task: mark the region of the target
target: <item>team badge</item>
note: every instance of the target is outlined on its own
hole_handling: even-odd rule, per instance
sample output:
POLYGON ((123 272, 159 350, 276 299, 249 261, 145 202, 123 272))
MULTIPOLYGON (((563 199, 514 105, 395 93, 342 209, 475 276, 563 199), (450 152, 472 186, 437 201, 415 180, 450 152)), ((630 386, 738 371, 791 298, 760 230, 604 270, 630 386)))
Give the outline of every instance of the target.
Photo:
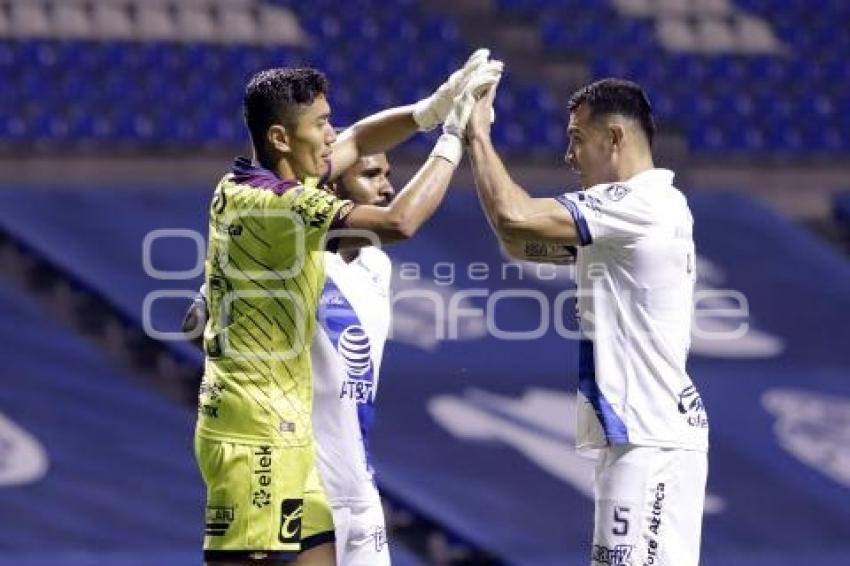
POLYGON ((619 184, 614 184, 605 189, 606 196, 612 201, 616 202, 622 200, 630 191, 631 193, 631 188, 625 185, 619 184))

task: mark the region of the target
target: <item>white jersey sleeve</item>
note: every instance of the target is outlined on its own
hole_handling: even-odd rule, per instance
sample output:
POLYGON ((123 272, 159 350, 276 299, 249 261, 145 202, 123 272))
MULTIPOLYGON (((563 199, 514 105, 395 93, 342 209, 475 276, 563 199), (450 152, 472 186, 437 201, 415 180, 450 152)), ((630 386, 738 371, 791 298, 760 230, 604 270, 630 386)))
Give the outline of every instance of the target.
POLYGON ((646 233, 652 222, 652 216, 647 208, 649 204, 646 200, 637 198, 628 198, 633 189, 628 184, 617 183, 598 185, 587 190, 564 194, 556 198, 570 213, 576 225, 580 245, 585 246, 596 242, 615 241, 626 242, 637 238, 646 233))

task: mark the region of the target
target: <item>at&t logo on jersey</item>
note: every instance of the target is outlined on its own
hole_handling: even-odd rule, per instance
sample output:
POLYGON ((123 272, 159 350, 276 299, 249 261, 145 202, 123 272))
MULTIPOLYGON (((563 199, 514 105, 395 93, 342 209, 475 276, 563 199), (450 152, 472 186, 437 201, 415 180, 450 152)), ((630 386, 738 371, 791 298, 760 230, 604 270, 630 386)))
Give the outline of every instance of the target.
POLYGON ((371 357, 371 346, 368 336, 363 328, 358 325, 351 325, 346 328, 340 336, 337 349, 349 379, 343 381, 340 397, 352 399, 358 403, 370 403, 373 398, 373 383, 371 379, 372 362, 371 357))

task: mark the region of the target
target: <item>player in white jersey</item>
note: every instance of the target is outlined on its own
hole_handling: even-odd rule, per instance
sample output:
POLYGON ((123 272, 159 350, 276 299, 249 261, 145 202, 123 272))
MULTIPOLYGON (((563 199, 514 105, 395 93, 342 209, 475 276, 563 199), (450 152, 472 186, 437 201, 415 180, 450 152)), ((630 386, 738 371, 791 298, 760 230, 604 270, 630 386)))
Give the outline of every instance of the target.
POLYGON ((606 79, 584 87, 571 97, 566 160, 579 174, 584 189, 554 198, 532 198, 512 180, 490 142, 490 115, 495 87, 476 105, 466 131, 479 198, 496 235, 510 256, 536 262, 570 263, 577 260, 578 308, 583 339, 580 343, 577 449, 598 454, 595 481, 595 520, 591 564, 600 565, 697 566, 699 559, 700 535, 707 469, 708 421, 703 404, 685 368, 689 344, 695 274, 692 218, 685 198, 673 185, 673 172, 655 167, 650 149, 655 128, 648 99, 639 85, 619 79, 606 79))
MULTIPOLYGON (((337 563, 342 566, 389 566, 390 558, 381 501, 374 481, 368 446, 369 430, 374 420, 375 400, 383 349, 390 327, 390 297, 391 263, 386 254, 378 247, 365 247, 358 250, 326 253, 326 280, 317 311, 317 326, 311 349, 314 389, 313 421, 319 470, 332 508, 336 540, 337 563)), ((388 205, 395 193, 389 181, 390 167, 384 153, 363 158, 343 174, 332 190, 341 198, 348 199, 357 204, 388 205)))

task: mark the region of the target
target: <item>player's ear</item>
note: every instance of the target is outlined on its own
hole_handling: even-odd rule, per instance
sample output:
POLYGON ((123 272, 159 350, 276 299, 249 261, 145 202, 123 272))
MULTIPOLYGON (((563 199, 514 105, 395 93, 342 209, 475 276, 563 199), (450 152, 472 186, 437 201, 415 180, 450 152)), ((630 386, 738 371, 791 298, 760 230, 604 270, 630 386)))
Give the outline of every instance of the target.
POLYGON ((623 140, 625 135, 625 130, 622 124, 615 122, 609 125, 609 134, 611 143, 613 147, 618 149, 622 147, 623 140))
POLYGON ((267 141, 270 147, 281 153, 290 152, 290 137, 286 127, 279 124, 273 124, 267 131, 267 141))

